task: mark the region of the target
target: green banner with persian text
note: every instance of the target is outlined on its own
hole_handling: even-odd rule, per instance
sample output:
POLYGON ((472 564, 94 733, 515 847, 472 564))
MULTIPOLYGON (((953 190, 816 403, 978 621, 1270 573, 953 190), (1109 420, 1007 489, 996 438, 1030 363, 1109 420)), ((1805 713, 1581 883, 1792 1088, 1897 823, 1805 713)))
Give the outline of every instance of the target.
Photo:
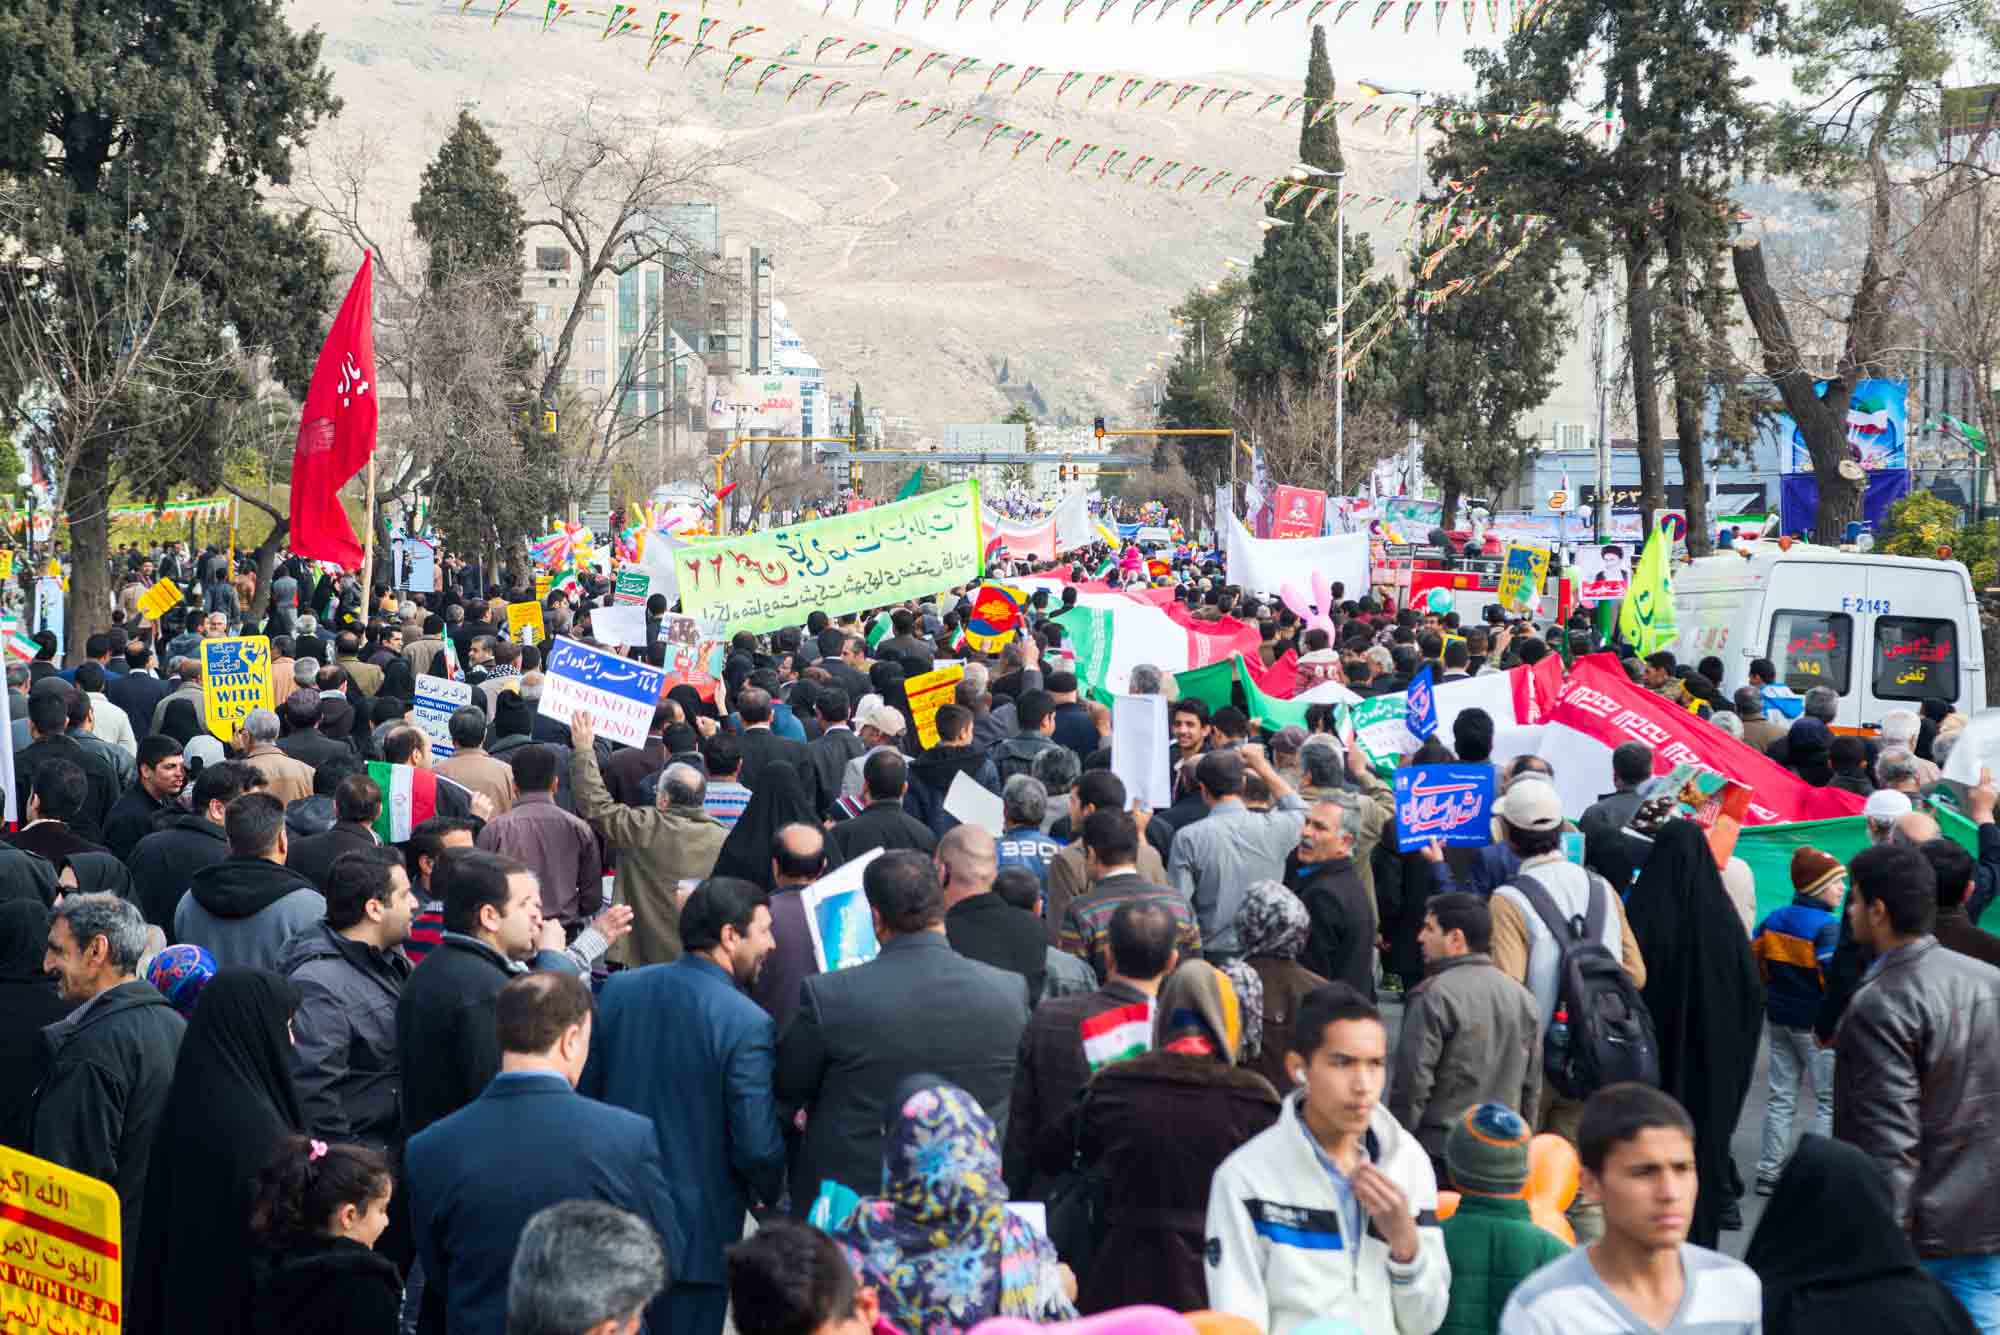
POLYGON ((925 596, 978 580, 983 574, 983 539, 976 479, 917 497, 827 519, 702 543, 676 552, 682 610, 689 616, 720 622, 726 633, 767 631, 803 623, 814 609, 834 617, 925 596))

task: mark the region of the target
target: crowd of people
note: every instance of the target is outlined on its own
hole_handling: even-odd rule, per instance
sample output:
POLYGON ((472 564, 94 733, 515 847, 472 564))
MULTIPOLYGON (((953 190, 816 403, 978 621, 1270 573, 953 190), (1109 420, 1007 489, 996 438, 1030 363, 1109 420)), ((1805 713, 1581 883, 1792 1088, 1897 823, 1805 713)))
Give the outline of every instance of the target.
MULTIPOLYGON (((630 1332, 949 1335, 997 1318, 1034 1322, 1218 1312, 1266 1331, 1509 1332, 2000 1330, 2000 1216, 1983 1146, 2000 1060, 1983 1027, 2000 1006, 2000 941, 1975 925, 2000 884, 1994 784, 1947 785, 1936 772, 1955 720, 1892 715, 1877 738, 1821 746, 1830 702, 1787 692, 1766 663, 1726 702, 1717 665, 1622 655, 1632 676, 1816 782, 1867 784, 1870 847, 1847 863, 1801 846, 1789 905, 1758 920, 1749 876, 1655 789, 1649 748, 1617 748, 1612 793, 1570 812, 1540 755, 1500 763, 1489 848, 1397 847, 1391 788, 1325 705, 1274 731, 1232 706, 1169 698, 1171 806, 1148 811, 1113 771, 1111 713, 1075 672, 1060 615, 1073 597, 1037 589, 1021 636, 990 657, 960 641, 968 591, 729 640, 715 676, 673 683, 640 747, 608 742, 591 715, 541 712, 548 641, 589 636, 603 581, 548 595, 541 644, 510 637, 504 605, 534 599, 451 557, 434 593, 367 589, 287 560, 266 587, 238 587, 216 554, 124 551, 119 587, 185 576, 190 598, 156 624, 129 605, 66 666, 45 653, 8 669, 19 826, 0 848, 0 1141, 110 1183, 121 1204, 125 1328, 146 1335, 630 1332), (270 636, 277 700, 224 738, 205 729, 197 646, 233 632, 270 636), (852 936, 812 888, 861 860, 870 957, 828 972, 831 938, 852 936), (416 676, 457 675, 475 688, 439 743, 411 713, 416 676), (926 747, 904 682, 953 658, 966 668, 926 747), (1770 1085, 1761 1156, 1738 1164, 1729 1147, 1766 1044, 1770 1085), (1750 1190, 1770 1198, 1742 1262, 1716 1251, 1750 1190), (1581 1189, 1549 1208, 1529 1188, 1546 1163, 1568 1164, 1581 1189), (992 794, 998 828, 959 822, 959 776, 992 794), (1976 853, 1939 835, 1945 802, 1978 825, 1976 853)), ((1490 624, 1342 600, 1326 630, 1183 563, 1168 577, 1198 616, 1257 625, 1267 663, 1291 654, 1366 695, 1605 647, 1585 625, 1490 624)), ((1494 765, 1495 720, 1472 708, 1406 760, 1494 765)), ((1173 697, 1171 676, 1142 665, 1126 689, 1173 697)))

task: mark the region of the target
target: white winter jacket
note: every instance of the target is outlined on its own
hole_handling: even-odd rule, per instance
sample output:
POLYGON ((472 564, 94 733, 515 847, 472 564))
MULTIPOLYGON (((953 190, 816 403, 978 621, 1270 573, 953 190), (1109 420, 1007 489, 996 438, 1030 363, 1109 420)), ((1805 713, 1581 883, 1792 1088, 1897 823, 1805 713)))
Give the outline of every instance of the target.
POLYGON ((1389 1245, 1363 1213, 1365 1236, 1347 1238, 1339 1201, 1298 1114, 1301 1091, 1287 1095, 1279 1121, 1231 1154, 1215 1173, 1209 1197, 1206 1226, 1206 1268, 1210 1308, 1242 1316, 1270 1335, 1280 1335, 1320 1317, 1349 1322, 1371 1335, 1431 1335, 1442 1324, 1449 1302, 1450 1268, 1436 1216, 1437 1190, 1433 1169, 1420 1144, 1379 1104, 1372 1113, 1366 1147, 1375 1166, 1403 1188, 1418 1222, 1419 1252, 1407 1266, 1391 1261, 1389 1245))

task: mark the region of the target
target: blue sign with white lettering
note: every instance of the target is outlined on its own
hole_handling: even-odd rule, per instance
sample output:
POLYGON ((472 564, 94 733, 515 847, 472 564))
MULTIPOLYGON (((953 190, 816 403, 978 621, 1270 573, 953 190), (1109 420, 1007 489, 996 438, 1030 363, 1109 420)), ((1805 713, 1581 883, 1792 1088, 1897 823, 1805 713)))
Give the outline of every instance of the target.
POLYGON ((1406 726, 1410 733, 1420 739, 1427 740, 1435 736, 1438 730, 1438 719, 1435 704, 1431 666, 1426 663, 1412 678, 1406 692, 1406 726))
POLYGON ((1392 777, 1398 850, 1411 853, 1437 839, 1447 846, 1479 847, 1491 844, 1491 811, 1495 797, 1495 773, 1490 765, 1444 763, 1398 767, 1392 777))
POLYGON ((539 714, 566 725, 578 708, 592 713, 599 734, 631 746, 643 746, 666 681, 665 670, 560 636, 550 651, 545 665, 546 679, 539 714))

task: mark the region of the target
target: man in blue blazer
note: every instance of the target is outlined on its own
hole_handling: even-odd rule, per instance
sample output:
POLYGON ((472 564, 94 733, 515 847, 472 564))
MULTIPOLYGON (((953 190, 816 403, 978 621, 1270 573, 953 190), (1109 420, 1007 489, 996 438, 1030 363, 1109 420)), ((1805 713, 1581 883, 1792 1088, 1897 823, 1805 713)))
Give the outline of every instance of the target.
POLYGON ((665 1333, 655 1324, 654 1335, 721 1335, 728 1307, 724 1250, 740 1239, 752 1194, 769 1206, 777 1204, 784 1184, 785 1148, 772 1090, 776 1037, 774 1022, 744 991, 775 944, 766 892, 744 880, 713 876, 696 889, 679 913, 683 958, 614 975, 604 986, 599 1004, 596 1039, 579 1088, 586 1095, 652 1118, 672 1200, 668 1209, 688 1238, 685 1251, 677 1253, 667 1300, 665 1333))
POLYGON ((682 1231, 663 1205, 669 1198, 656 1135, 647 1118, 583 1098, 574 1090, 589 1055, 593 1002, 588 985, 577 975, 537 971, 511 979, 498 996, 496 1024, 502 1055, 501 1070, 476 1100, 417 1134, 407 1144, 404 1165, 417 1251, 427 1280, 418 1329, 426 1335, 506 1335, 509 1271, 522 1230, 537 1211, 562 1200, 595 1199, 629 1210, 652 1224, 666 1253, 670 1275, 686 1251, 682 1231))

